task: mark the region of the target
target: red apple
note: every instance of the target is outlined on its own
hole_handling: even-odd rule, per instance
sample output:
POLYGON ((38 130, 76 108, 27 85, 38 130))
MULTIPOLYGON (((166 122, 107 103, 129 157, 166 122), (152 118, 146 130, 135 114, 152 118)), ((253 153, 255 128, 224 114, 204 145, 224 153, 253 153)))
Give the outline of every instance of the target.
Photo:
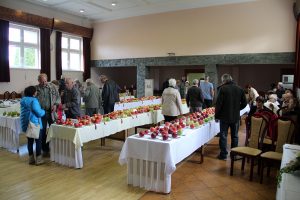
POLYGON ((152 139, 155 139, 156 138, 156 134, 154 133, 152 133, 151 136, 152 139))
POLYGON ((154 126, 153 128, 152 126, 150 129, 150 132, 154 132, 155 130, 154 126))
POLYGON ((165 134, 162 136, 163 140, 167 140, 169 136, 167 135, 169 134, 165 134))
POLYGON ((190 124, 190 128, 193 129, 194 129, 195 125, 194 127, 194 124, 190 124))
POLYGON ((144 133, 147 134, 149 133, 149 130, 145 130, 144 133))
POLYGON ((170 122, 167 122, 166 121, 165 126, 169 127, 167 126, 170 126, 170 122))
POLYGON ((145 131, 140 131, 139 134, 140 137, 143 137, 145 133, 143 132, 145 131))
POLYGON ((173 138, 177 138, 178 134, 177 136, 177 133, 173 133, 172 136, 173 138))

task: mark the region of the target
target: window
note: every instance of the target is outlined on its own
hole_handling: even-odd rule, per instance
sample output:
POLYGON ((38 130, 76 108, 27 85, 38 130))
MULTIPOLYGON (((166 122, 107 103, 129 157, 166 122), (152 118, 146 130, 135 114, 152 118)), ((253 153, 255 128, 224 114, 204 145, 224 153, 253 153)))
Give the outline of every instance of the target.
POLYGON ((82 39, 79 37, 68 35, 63 34, 62 37, 61 45, 62 49, 62 69, 65 70, 79 71, 83 71, 83 67, 82 48, 82 39))
POLYGON ((21 68, 40 69, 40 33, 38 28, 36 28, 10 23, 9 28, 9 64, 11 68, 21 68))

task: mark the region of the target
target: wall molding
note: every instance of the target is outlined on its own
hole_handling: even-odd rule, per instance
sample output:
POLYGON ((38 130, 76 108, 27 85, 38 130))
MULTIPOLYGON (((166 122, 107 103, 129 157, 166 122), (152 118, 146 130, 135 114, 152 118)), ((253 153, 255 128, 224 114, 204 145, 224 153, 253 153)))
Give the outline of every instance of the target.
POLYGON ((68 23, 58 19, 44 17, 37 15, 32 14, 19 10, 15 10, 13 9, 0 6, 0 19, 6 20, 11 22, 15 22, 29 25, 45 28, 52 30, 57 30, 73 34, 84 37, 91 38, 92 38, 93 33, 93 29, 80 26, 73 24, 68 23))
POLYGON ((115 59, 91 60, 91 67, 118 67, 137 66, 141 64, 148 66, 165 66, 188 65, 198 65, 221 64, 295 64, 295 52, 282 52, 280 53, 264 53, 242 54, 232 54, 210 55, 204 55, 182 56, 160 57, 131 58, 119 59, 115 59))

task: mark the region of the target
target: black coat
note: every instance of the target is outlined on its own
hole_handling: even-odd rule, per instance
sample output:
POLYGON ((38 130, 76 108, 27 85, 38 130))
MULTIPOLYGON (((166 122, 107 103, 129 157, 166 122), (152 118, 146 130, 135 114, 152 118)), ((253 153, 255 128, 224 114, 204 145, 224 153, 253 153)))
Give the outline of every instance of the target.
POLYGON ((103 87, 102 94, 103 106, 105 107, 111 105, 112 105, 116 102, 119 102, 119 93, 121 89, 120 88, 113 80, 107 80, 104 85, 103 87))
POLYGON ((186 99, 186 100, 188 107, 202 107, 203 101, 204 101, 203 98, 202 92, 200 88, 196 86, 193 86, 189 88, 187 92, 186 99))
POLYGON ((245 94, 242 88, 241 88, 234 83, 232 81, 221 86, 218 93, 215 110, 215 118, 223 121, 229 123, 235 123, 239 121, 240 117, 240 110, 241 110, 246 107, 247 103, 246 99, 245 94))

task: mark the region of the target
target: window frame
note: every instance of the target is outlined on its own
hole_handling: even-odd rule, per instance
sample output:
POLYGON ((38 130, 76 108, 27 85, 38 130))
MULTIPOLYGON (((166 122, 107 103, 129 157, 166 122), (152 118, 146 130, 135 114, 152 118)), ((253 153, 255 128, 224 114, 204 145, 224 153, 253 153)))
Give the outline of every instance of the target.
MULTIPOLYGON (((9 40, 9 48, 12 46, 21 48, 20 49, 20 65, 16 67, 9 64, 9 68, 12 69, 28 69, 39 70, 41 69, 41 65, 40 44, 40 29, 32 26, 24 25, 19 24, 10 22, 9 24, 9 28, 14 28, 20 30, 20 42, 12 41, 9 40), (25 56, 24 58, 25 52, 25 48, 32 48, 37 50, 37 67, 32 68, 30 67, 26 67, 25 64, 25 56), (37 34, 37 42, 36 44, 25 42, 24 41, 24 32, 27 31, 36 32, 37 34)), ((10 34, 9 37, 10 39, 10 34)))
POLYGON ((65 71, 71 71, 82 72, 84 71, 83 66, 83 41, 81 37, 69 34, 67 34, 63 33, 62 36, 61 40, 63 40, 63 38, 67 38, 68 44, 68 48, 65 48, 61 47, 61 55, 63 59, 63 53, 67 53, 67 69, 62 66, 62 70, 65 71), (70 56, 72 53, 79 54, 79 68, 81 69, 75 69, 71 68, 70 63, 70 56), (79 50, 71 49, 70 47, 70 43, 71 39, 78 40, 79 40, 79 50))

